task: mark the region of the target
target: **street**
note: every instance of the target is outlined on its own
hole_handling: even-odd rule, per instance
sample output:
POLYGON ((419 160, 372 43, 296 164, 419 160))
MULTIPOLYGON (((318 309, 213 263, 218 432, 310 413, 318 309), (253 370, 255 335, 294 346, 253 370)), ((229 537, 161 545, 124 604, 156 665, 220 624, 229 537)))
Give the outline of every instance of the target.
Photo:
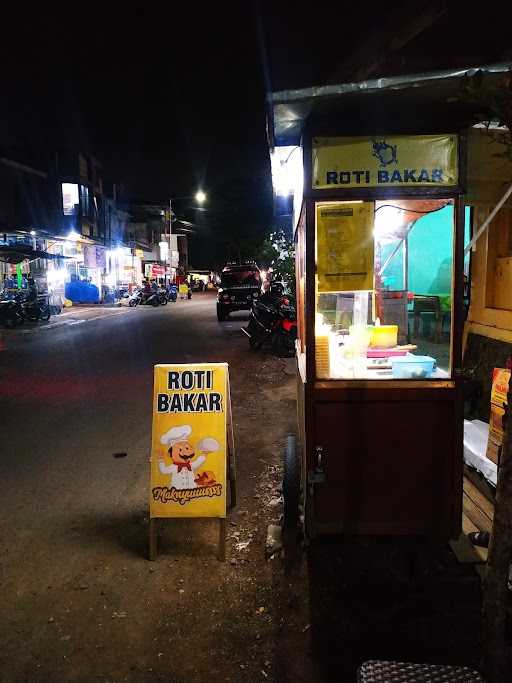
POLYGON ((292 575, 284 575, 281 557, 265 557, 266 525, 279 522, 280 459, 287 433, 296 429, 294 362, 251 351, 240 329, 247 319, 242 312, 219 324, 212 294, 197 294, 191 300, 156 308, 74 308, 45 322, 3 332, 4 351, 0 352, 2 431, 0 520, 1 524, 0 680, 8 682, 103 683, 170 681, 354 681, 358 663, 375 656, 471 663, 478 659, 479 581, 470 567, 458 566, 448 551, 423 549, 411 568, 411 549, 381 540, 377 545, 333 539, 311 543, 292 575), (228 554, 226 564, 216 560, 217 524, 212 520, 167 520, 163 526, 159 557, 155 563, 148 562, 148 495, 153 365, 160 362, 228 361, 230 369, 238 469, 238 505, 228 516, 228 554))

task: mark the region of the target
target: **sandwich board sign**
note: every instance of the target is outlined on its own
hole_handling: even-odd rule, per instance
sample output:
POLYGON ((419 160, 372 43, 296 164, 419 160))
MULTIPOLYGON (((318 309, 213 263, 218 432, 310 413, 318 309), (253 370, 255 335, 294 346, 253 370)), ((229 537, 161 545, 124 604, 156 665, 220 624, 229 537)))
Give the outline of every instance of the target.
MULTIPOLYGON (((150 491, 150 558, 156 554, 156 532, 154 521, 158 518, 178 518, 211 517, 221 519, 221 534, 225 534, 227 469, 230 453, 234 456, 228 370, 227 363, 155 365, 154 373, 153 410, 150 491)), ((233 503, 233 463, 230 463, 231 502, 233 503)))

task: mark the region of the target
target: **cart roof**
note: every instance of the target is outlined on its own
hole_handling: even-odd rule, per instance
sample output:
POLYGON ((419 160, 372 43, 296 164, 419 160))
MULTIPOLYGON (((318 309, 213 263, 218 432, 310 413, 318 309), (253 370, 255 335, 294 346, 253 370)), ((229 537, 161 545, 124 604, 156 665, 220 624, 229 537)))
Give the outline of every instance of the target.
POLYGON ((499 83, 504 74, 512 72, 512 62, 501 63, 462 69, 427 72, 418 74, 378 78, 352 83, 311 87, 303 89, 274 92, 268 95, 268 131, 270 147, 299 144, 307 120, 318 134, 357 135, 400 132, 415 133, 458 130, 485 119, 486 112, 475 111, 475 104, 461 95, 462 87, 469 80, 485 79, 486 84, 499 83))

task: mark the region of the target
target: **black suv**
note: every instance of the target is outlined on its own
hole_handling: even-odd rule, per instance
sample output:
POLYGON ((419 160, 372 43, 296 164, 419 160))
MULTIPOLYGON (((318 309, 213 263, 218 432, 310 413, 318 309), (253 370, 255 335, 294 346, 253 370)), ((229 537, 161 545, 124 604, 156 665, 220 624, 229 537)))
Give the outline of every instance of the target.
POLYGON ((250 310, 255 299, 259 297, 261 289, 261 277, 259 269, 254 262, 249 262, 241 265, 229 264, 224 267, 221 274, 221 280, 218 291, 217 302, 217 317, 219 321, 225 321, 230 312, 240 310, 250 310))

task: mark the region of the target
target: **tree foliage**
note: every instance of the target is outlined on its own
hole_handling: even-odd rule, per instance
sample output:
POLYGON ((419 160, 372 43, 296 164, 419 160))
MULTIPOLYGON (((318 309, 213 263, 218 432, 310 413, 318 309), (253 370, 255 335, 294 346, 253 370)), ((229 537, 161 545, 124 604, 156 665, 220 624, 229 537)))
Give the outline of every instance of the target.
POLYGON ((484 79, 483 74, 476 74, 462 83, 461 96, 462 101, 472 106, 477 120, 486 124, 488 136, 501 145, 503 149, 502 156, 512 160, 512 79, 511 75, 506 75, 497 80, 484 79), (496 124, 504 129, 498 135, 490 127, 491 123, 496 124))
POLYGON ((273 269, 273 278, 282 281, 291 293, 295 293, 295 246, 293 241, 287 233, 280 228, 270 233, 264 241, 261 249, 259 258, 260 264, 273 269))

